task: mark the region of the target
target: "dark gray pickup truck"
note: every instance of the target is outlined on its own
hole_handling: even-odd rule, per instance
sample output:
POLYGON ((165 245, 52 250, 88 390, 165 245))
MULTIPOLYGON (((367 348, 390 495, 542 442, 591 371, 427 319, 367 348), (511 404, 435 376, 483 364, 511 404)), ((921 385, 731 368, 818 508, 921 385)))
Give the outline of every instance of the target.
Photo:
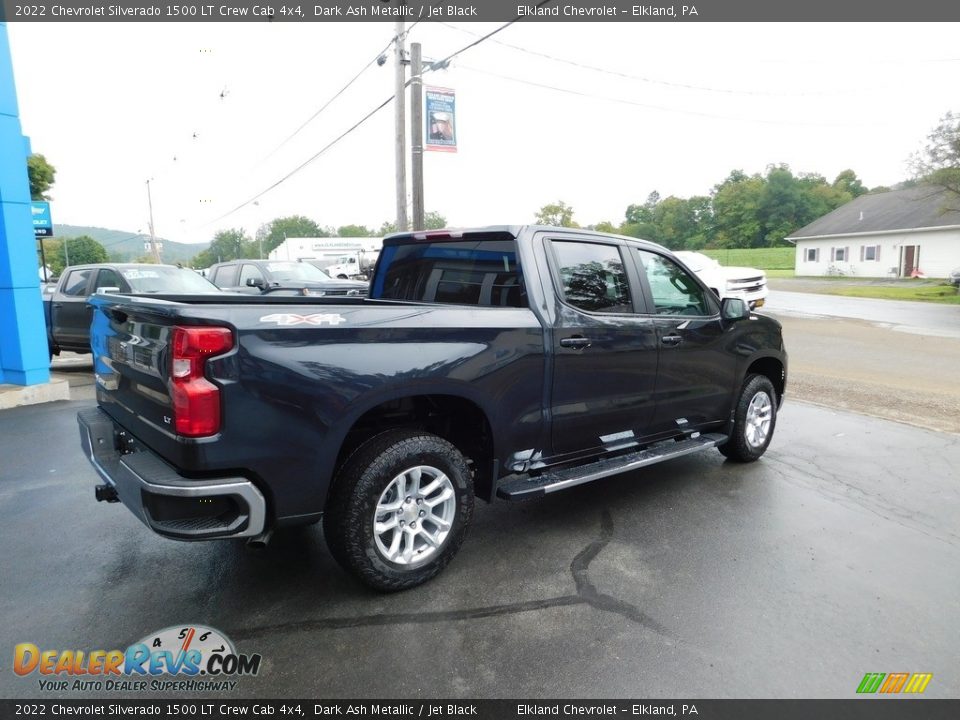
POLYGON ((89 296, 104 289, 110 289, 122 293, 154 294, 159 293, 220 293, 219 289, 191 270, 169 265, 125 263, 74 265, 65 269, 56 285, 45 289, 43 300, 49 350, 51 356, 66 351, 81 353, 91 352, 89 335, 93 308, 87 303, 89 296))
POLYGON ((755 461, 768 449, 784 394, 787 360, 779 324, 732 298, 722 302, 661 246, 634 239, 555 227, 500 227, 394 235, 386 239, 371 281, 369 298, 96 295, 92 327, 98 406, 79 413, 82 447, 104 481, 96 490, 98 500, 121 501, 155 533, 182 540, 245 538, 263 544, 275 528, 320 521, 334 558, 366 583, 383 591, 407 588, 431 579, 455 556, 470 522, 475 498, 527 499, 712 447, 734 461, 755 461))

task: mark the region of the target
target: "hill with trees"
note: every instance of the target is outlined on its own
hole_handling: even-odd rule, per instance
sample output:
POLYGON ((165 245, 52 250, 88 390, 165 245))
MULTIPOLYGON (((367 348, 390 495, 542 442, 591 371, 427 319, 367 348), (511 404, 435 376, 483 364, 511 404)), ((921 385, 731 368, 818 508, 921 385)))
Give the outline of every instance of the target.
MULTIPOLYGON (((51 241, 86 236, 98 242, 106 250, 109 260, 116 262, 136 262, 141 260, 152 261, 150 252, 143 243, 150 241, 148 234, 102 228, 54 223, 55 238, 45 241, 45 250, 51 241)), ((178 262, 186 262, 210 245, 209 241, 195 244, 180 243, 158 238, 163 244, 162 259, 164 263, 174 264, 178 262)))

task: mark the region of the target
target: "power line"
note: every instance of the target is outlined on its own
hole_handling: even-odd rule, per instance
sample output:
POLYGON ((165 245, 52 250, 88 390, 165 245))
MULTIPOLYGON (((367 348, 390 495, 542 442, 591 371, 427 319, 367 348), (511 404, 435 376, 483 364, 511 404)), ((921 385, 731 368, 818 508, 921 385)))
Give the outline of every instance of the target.
MULTIPOLYGON (((453 58, 491 38, 513 24, 520 20, 522 16, 519 15, 485 35, 481 36, 475 41, 454 52, 438 61, 432 63, 431 68, 445 67, 453 58)), ((536 8, 551 4, 555 0, 543 0, 535 5, 536 8)), ((470 35, 479 36, 476 33, 469 32, 470 35)), ((446 25, 445 22, 440 24, 446 25)), ((453 26, 447 26, 456 28, 453 26)))
MULTIPOLYGON (((229 216, 257 200, 295 175, 309 165, 366 122, 378 112, 388 105, 397 96, 393 94, 375 107, 354 124, 317 152, 271 185, 229 211, 204 224, 208 225, 219 221, 229 216)), ((475 41, 463 47, 440 60, 433 63, 424 72, 443 67, 453 58, 476 46, 500 32, 519 20, 522 16, 518 16, 475 41)), ((543 0, 535 6, 539 7, 549 4, 555 0, 543 0)), ((404 88, 410 85, 412 78, 405 83, 404 88)), ((414 29, 412 24, 406 32, 414 29)), ((394 37, 390 45, 398 38, 394 37)))
POLYGON ((103 247, 106 248, 126 242, 130 240, 138 238, 145 237, 141 232, 139 234, 122 238, 118 240, 113 241, 109 243, 102 244, 103 247))
MULTIPOLYGON (((258 165, 262 163, 274 155, 276 152, 297 135, 348 89, 373 65, 377 62, 399 37, 395 36, 369 61, 341 88, 331 97, 316 111, 275 147, 262 159, 258 165)), ((405 31, 408 33, 413 29, 413 25, 405 31)))
POLYGON ((818 127, 861 127, 860 124, 826 123, 817 123, 797 122, 778 120, 768 120, 752 117, 747 118, 675 108, 665 106, 639 102, 619 97, 600 95, 519 78, 463 65, 457 65, 460 69, 522 84, 581 97, 601 100, 653 110, 740 122, 752 122, 774 125, 818 127))
MULTIPOLYGON (((838 91, 834 93, 811 92, 785 93, 719 88, 667 81, 619 71, 592 65, 556 56, 498 40, 492 40, 497 44, 517 51, 575 67, 626 79, 657 85, 691 90, 726 94, 781 97, 793 97, 816 96, 846 93, 848 91, 838 91)), ((436 24, 470 35, 478 36, 478 33, 441 21, 436 24)))
POLYGON ((257 200, 302 170, 362 125, 391 102, 395 96, 391 95, 349 128, 312 156, 278 180, 263 190, 226 213, 210 221, 206 225, 216 222, 225 218, 257 200))
MULTIPOLYGON (((390 41, 369 61, 341 88, 332 96, 317 110, 257 163, 256 168, 261 165, 297 135, 323 112, 348 89, 389 49, 392 44, 398 40, 398 36, 393 36, 390 41)), ((226 214, 228 215, 237 210, 254 201, 274 187, 269 188, 259 195, 226 214)), ((413 23, 405 30, 404 35, 408 35, 420 21, 418 20, 413 23)), ((325 148, 304 164, 307 164, 324 152, 327 148, 325 148)), ((294 173, 303 167, 303 166, 292 171, 294 173)), ((277 182, 278 184, 287 178, 286 177, 277 182)), ((367 119, 365 117, 360 124, 367 119)), ((217 220, 227 216, 225 215, 217 220)))

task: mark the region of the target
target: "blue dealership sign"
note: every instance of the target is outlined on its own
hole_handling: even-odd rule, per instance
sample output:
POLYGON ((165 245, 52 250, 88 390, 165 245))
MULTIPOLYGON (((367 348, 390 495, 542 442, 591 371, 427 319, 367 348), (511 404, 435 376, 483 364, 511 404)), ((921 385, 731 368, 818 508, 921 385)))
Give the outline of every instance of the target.
POLYGON ((43 201, 33 201, 31 204, 32 219, 35 237, 53 237, 53 227, 49 202, 43 201))

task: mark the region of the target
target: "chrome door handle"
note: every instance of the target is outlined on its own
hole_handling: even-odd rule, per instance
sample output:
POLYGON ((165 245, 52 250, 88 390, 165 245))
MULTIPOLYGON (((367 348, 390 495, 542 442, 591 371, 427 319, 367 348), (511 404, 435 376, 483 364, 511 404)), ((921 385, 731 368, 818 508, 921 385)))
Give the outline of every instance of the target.
POLYGON ((575 336, 571 337, 560 339, 560 347, 580 349, 588 348, 592 345, 592 341, 588 338, 581 336, 575 336))

